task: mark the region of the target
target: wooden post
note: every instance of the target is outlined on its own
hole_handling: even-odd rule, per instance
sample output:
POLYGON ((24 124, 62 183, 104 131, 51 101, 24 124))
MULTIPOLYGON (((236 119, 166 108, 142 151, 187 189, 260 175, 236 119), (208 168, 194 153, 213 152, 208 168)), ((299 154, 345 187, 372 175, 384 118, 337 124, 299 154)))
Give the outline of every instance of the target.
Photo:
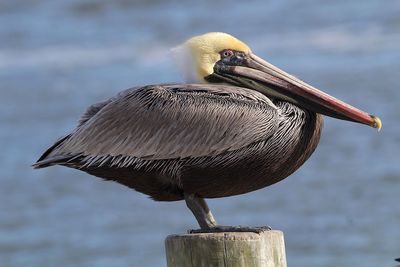
POLYGON ((247 232, 197 233, 199 234, 189 234, 171 235, 166 238, 165 242, 168 267, 207 267, 211 266, 232 267, 286 267, 286 261, 283 232, 275 230, 270 230, 259 233, 247 232))

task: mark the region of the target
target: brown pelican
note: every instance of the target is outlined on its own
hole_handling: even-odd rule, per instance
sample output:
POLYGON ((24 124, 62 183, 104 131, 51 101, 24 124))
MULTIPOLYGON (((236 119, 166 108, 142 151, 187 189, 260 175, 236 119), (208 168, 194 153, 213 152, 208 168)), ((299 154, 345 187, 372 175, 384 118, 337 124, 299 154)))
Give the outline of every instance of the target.
POLYGON ((322 115, 364 124, 381 129, 380 119, 351 106, 313 87, 256 56, 245 43, 228 34, 214 32, 191 38, 174 51, 187 78, 197 81, 197 84, 172 84, 150 85, 128 89, 105 101, 90 106, 81 118, 75 130, 60 139, 45 152, 34 165, 35 169, 55 165, 61 165, 78 169, 102 178, 115 181, 145 194, 158 201, 175 201, 184 199, 200 225, 201 229, 217 229, 217 224, 204 199, 230 196, 247 193, 273 184, 287 177, 300 167, 312 154, 319 141, 323 120, 322 115))

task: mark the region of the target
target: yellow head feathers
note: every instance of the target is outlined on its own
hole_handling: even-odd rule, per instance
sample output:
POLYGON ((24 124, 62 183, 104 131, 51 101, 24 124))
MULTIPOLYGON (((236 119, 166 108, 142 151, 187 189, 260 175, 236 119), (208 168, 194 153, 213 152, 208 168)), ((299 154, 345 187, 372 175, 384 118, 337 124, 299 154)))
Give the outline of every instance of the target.
POLYGON ((246 44, 234 37, 228 34, 220 32, 211 32, 205 34, 193 37, 180 46, 174 51, 180 51, 178 59, 182 70, 184 71, 186 79, 191 82, 204 82, 204 77, 205 77, 213 73, 213 68, 216 62, 220 60, 220 52, 226 49, 241 51, 247 53, 251 52, 250 48, 246 44), (193 66, 187 66, 187 64, 191 64, 193 66), (189 68, 191 72, 188 74, 189 68))

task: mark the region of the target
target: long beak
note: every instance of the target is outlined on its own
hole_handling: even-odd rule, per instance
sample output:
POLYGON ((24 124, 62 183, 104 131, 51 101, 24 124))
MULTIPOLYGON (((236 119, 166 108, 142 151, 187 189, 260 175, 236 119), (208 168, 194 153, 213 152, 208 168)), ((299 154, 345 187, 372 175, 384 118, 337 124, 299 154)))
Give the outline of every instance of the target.
POLYGON ((215 73, 214 78, 218 78, 231 83, 253 89, 261 92, 272 98, 291 102, 295 104, 321 114, 340 119, 352 121, 368 125, 378 129, 379 130, 382 126, 381 120, 376 116, 371 115, 327 94, 304 82, 276 67, 255 55, 251 53, 242 59, 238 65, 217 64, 214 69, 215 73))

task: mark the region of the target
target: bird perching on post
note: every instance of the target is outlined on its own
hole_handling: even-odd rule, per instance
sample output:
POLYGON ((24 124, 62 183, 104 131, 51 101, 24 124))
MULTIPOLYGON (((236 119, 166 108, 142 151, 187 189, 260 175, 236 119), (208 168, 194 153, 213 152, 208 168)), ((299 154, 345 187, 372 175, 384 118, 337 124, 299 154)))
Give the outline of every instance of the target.
POLYGON ((46 151, 34 165, 35 169, 55 165, 61 165, 78 169, 102 178, 115 181, 145 194, 158 201, 175 201, 184 199, 196 218, 202 230, 219 230, 218 226, 204 199, 230 196, 247 193, 273 184, 287 177, 300 167, 312 154, 319 141, 323 120, 322 115, 364 124, 381 129, 380 119, 345 103, 313 87, 256 56, 245 43, 228 34, 215 32, 191 38, 174 51, 187 79, 198 82, 194 84, 172 84, 150 85, 126 90, 107 100, 90 106, 84 114, 75 130, 60 139, 46 151))

